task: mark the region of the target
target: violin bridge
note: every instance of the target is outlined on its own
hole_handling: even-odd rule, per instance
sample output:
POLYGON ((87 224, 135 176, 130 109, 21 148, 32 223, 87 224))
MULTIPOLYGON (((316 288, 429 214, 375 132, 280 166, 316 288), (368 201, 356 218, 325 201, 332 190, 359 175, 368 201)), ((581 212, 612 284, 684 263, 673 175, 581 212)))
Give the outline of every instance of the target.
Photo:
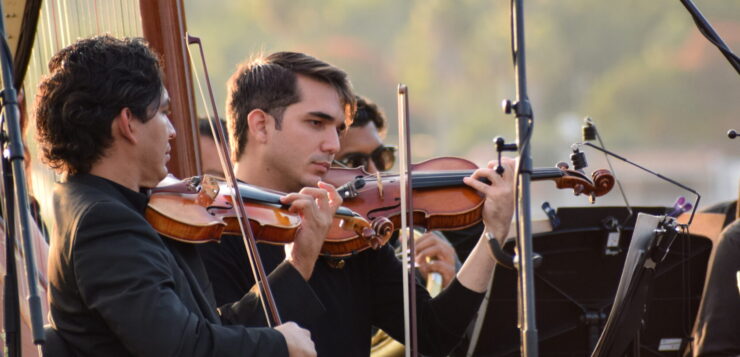
POLYGON ((197 200, 199 204, 206 206, 210 205, 215 199, 217 197, 220 190, 219 185, 215 178, 209 175, 204 175, 202 180, 200 184, 200 190, 198 193, 198 198, 197 200))
POLYGON ((383 186, 383 182, 381 176, 380 171, 376 171, 375 173, 379 196, 381 200, 384 199, 383 186))

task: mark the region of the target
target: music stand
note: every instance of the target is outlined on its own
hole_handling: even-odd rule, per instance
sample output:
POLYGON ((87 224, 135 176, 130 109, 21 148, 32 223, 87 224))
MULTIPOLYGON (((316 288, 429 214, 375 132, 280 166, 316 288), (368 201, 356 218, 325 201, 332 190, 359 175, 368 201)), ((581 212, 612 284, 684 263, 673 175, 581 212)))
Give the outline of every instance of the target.
POLYGON ((666 256, 669 248, 678 234, 677 225, 674 218, 663 216, 655 216, 643 213, 639 213, 613 305, 606 324, 593 353, 591 357, 601 357, 624 356, 638 334, 651 286, 654 280, 656 267, 666 256))
MULTIPOLYGON (((535 234, 533 243, 536 252, 543 257, 542 265, 536 269, 537 313, 541 357, 590 356, 595 348, 612 307, 639 211, 659 216, 666 212, 666 207, 632 207, 635 214, 631 216, 624 207, 559 207, 556 212, 561 224, 555 230, 535 234), (610 255, 609 238, 614 232, 603 223, 613 220, 619 221, 618 254, 610 255)), ((672 348, 665 343, 679 339, 684 344, 700 302, 708 258, 712 249, 712 241, 705 235, 694 233, 678 240, 656 272, 647 312, 643 317, 646 326, 640 332, 640 354, 654 356, 675 356, 678 348, 672 348)), ((485 312, 481 312, 480 334, 471 355, 478 357, 517 357, 521 356, 519 334, 517 327, 516 274, 511 269, 497 268, 494 274, 489 301, 484 303, 485 312)), ((451 355, 458 357, 471 353, 469 343, 473 333, 472 328, 467 338, 451 355)), ((504 251, 513 254, 513 244, 505 244, 504 251)), ((463 236, 453 236, 450 241, 456 243, 463 236)))

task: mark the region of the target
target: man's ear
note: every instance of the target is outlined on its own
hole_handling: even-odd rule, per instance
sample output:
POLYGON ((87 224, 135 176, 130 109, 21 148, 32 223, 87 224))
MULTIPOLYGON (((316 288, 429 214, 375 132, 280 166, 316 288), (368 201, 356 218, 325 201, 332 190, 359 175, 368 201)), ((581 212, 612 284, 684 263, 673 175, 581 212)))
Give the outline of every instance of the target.
POLYGON ((137 144, 136 131, 136 123, 133 122, 137 120, 133 115, 129 107, 124 107, 114 119, 112 123, 112 132, 113 136, 120 136, 124 140, 128 141, 133 144, 137 144))
POLYGON ((247 114, 248 136, 248 142, 255 140, 261 143, 266 142, 269 136, 269 129, 274 127, 274 118, 270 115, 260 109, 256 109, 247 114))

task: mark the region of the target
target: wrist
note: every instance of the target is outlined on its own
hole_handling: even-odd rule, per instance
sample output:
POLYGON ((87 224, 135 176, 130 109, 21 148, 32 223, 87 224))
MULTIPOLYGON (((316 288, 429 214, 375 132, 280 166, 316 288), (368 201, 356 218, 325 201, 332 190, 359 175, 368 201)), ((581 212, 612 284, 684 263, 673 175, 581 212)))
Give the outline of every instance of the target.
POLYGON ((500 224, 498 225, 490 224, 489 226, 488 223, 485 227, 484 234, 490 234, 498 240, 502 245, 508 235, 509 231, 509 226, 505 226, 500 224))
MULTIPOLYGON (((504 240, 499 238, 499 236, 489 230, 485 230, 482 236, 483 239, 486 243, 486 245, 491 246, 492 242, 493 243, 497 244, 499 248, 497 249, 502 250, 504 246, 504 240)), ((496 254, 493 254, 492 258, 495 260, 499 260, 500 257, 496 256, 496 254)))
POLYGON ((487 242, 494 241, 498 242, 500 246, 502 244, 495 234, 488 230, 485 230, 481 238, 487 242))
POLYGON ((314 266, 314 262, 307 262, 298 258, 290 256, 286 259, 299 273, 304 279, 304 280, 308 281, 311 277, 314 266))

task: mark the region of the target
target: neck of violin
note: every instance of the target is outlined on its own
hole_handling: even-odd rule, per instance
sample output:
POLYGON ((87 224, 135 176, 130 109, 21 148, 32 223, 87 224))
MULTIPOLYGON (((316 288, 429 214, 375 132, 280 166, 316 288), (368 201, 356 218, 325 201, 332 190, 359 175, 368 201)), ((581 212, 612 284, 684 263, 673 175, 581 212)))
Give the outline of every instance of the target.
MULTIPOLYGON (((453 170, 449 171, 440 171, 416 172, 412 173, 412 188, 432 188, 458 186, 464 185, 463 178, 473 175, 474 170, 453 170)), ((558 168, 534 168, 531 177, 533 181, 550 179, 562 177, 564 173, 558 168)), ((482 182, 491 183, 486 179, 481 179, 482 182)))
MULTIPOLYGON (((284 204, 281 203, 280 199, 283 195, 276 192, 273 192, 253 186, 245 184, 240 184, 239 189, 240 197, 247 202, 254 202, 274 205, 277 206, 287 208, 284 204)), ((337 216, 353 217, 357 215, 350 209, 343 207, 339 207, 336 212, 337 216)))
POLYGON ((465 185, 462 178, 472 175, 473 170, 453 170, 451 171, 431 171, 413 172, 411 176, 411 184, 414 189, 421 188, 428 188, 451 187, 465 185))

